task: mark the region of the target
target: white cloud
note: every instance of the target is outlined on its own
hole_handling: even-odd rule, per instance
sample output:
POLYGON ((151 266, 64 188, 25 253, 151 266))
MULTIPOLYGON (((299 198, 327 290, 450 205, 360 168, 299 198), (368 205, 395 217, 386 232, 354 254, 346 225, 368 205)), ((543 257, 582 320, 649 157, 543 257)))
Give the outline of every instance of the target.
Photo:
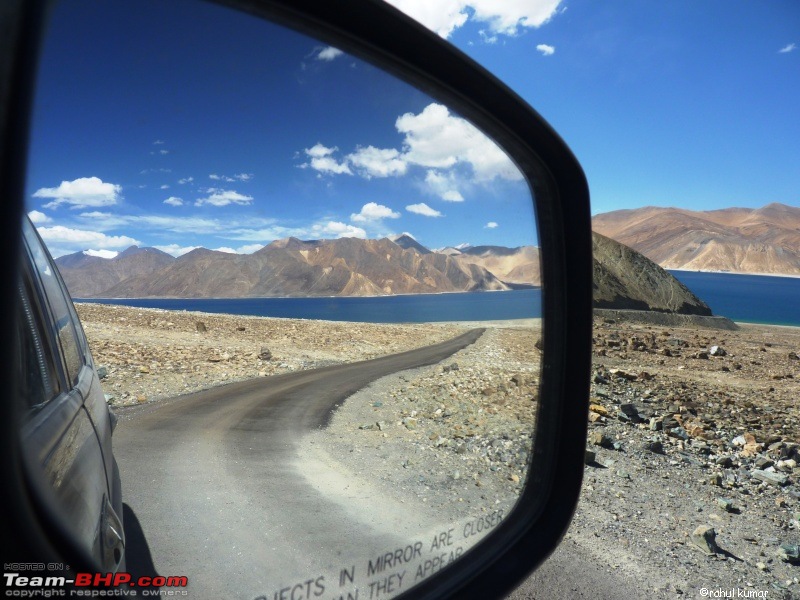
POLYGON ((43 240, 49 244, 65 244, 74 246, 78 249, 90 246, 98 249, 117 248, 124 248, 141 243, 127 236, 109 236, 100 232, 68 228, 60 225, 56 225, 52 227, 41 227, 37 228, 43 240))
POLYGON ((547 22, 556 12, 561 0, 439 0, 435 2, 428 0, 387 0, 393 5, 442 37, 447 38, 457 29, 464 25, 469 20, 486 23, 492 33, 513 36, 518 34, 523 28, 536 28, 547 22))
POLYGON ((456 190, 450 190, 441 195, 441 198, 446 201, 453 202, 463 202, 464 200, 463 196, 456 190))
POLYGON ((45 214, 39 211, 33 210, 28 213, 28 216, 33 224, 37 225, 52 222, 52 218, 49 217, 45 214))
POLYGON ((355 222, 364 223, 372 222, 387 218, 398 218, 402 215, 398 212, 393 211, 388 207, 373 202, 369 202, 363 206, 360 212, 358 213, 351 214, 350 219, 355 222))
POLYGON ((173 206, 182 206, 185 204, 183 200, 182 199, 177 197, 172 196, 163 201, 164 205, 165 204, 173 206))
POLYGON ((161 155, 165 155, 169 154, 169 151, 164 149, 159 150, 159 152, 161 155))
POLYGON ((212 250, 214 250, 214 251, 232 254, 238 254, 238 252, 232 248, 228 247, 220 247, 212 250))
POLYGON ((493 229, 498 227, 498 223, 494 222, 489 222, 483 227, 486 229, 493 229))
POLYGON ((251 244, 242 246, 237 249, 237 253, 242 254, 251 254, 260 250, 264 247, 264 244, 251 244))
POLYGON ((169 189, 170 186, 168 184, 164 184, 160 186, 160 189, 165 190, 165 189, 169 189))
POLYGON ((190 177, 185 178, 181 179, 178 180, 178 183, 181 184, 181 185, 190 183, 194 181, 194 178, 190 176, 190 177))
POLYGON ((322 173, 335 174, 353 174, 345 162, 338 162, 332 155, 339 150, 337 147, 329 148, 319 143, 314 146, 304 150, 305 154, 311 158, 311 162, 300 165, 301 168, 311 168, 322 173))
POLYGON ((90 249, 83 251, 83 254, 90 256, 102 258, 107 259, 111 259, 116 257, 119 253, 118 251, 106 250, 99 250, 90 249))
POLYGON ((344 54, 342 50, 329 46, 327 46, 319 51, 315 58, 318 60, 327 61, 331 61, 340 56, 344 54))
POLYGON ((419 203, 406 206, 406 210, 413 213, 429 217, 439 217, 443 216, 442 213, 430 207, 424 203, 419 203))
POLYGON ((165 142, 159 139, 160 140, 156 140, 152 143, 155 145, 163 145, 165 142))
POLYGON ((785 46, 779 50, 779 53, 789 53, 794 51, 797 47, 796 43, 790 43, 785 46))
POLYGON ((251 173, 241 173, 237 174, 234 174, 234 179, 241 181, 248 181, 253 178, 253 174, 251 173))
POLYGON ((409 232, 401 232, 403 233, 391 236, 390 237, 391 241, 395 241, 400 238, 404 236, 410 237, 412 239, 416 241, 416 237, 409 232))
POLYGON ((404 175, 407 169, 407 164, 397 149, 381 149, 371 146, 357 148, 355 152, 347 156, 346 160, 362 174, 365 178, 404 175))
POLYGON ((404 142, 404 157, 406 161, 426 167, 439 169, 452 167, 459 163, 465 163, 471 165, 476 181, 488 181, 497 177, 512 180, 518 180, 522 178, 518 170, 501 149, 491 140, 466 120, 452 115, 444 105, 432 103, 419 114, 406 113, 396 120, 396 129, 405 135, 404 142))
POLYGON ((206 191, 210 194, 208 197, 197 199, 194 206, 210 205, 220 207, 232 204, 243 205, 248 205, 252 203, 254 197, 244 195, 232 190, 227 190, 212 188, 206 191))
POLYGON ((176 244, 167 245, 156 246, 154 247, 158 249, 171 255, 175 257, 181 256, 198 248, 198 246, 194 246, 182 247, 176 244))
POLYGON ((100 207, 113 205, 117 203, 122 189, 120 185, 104 182, 96 177, 77 178, 72 181, 62 181, 57 188, 41 188, 32 195, 37 198, 50 198, 54 200, 47 204, 46 208, 54 208, 62 204, 67 204, 74 208, 100 207))
POLYGON ((320 143, 316 143, 312 148, 305 149, 305 153, 309 156, 313 158, 319 158, 331 155, 335 152, 338 151, 338 147, 329 148, 320 143))
POLYGON ((543 54, 541 55, 548 56, 555 54, 555 47, 550 45, 544 44, 540 44, 536 46, 537 50, 543 54))
POLYGON ((340 222, 333 221, 323 223, 319 223, 312 226, 311 231, 312 236, 327 237, 333 236, 337 238, 352 237, 366 239, 367 235, 364 229, 340 222))
POLYGON ((446 174, 435 170, 429 170, 426 174, 425 180, 426 188, 430 191, 446 201, 453 202, 460 202, 464 201, 462 194, 456 189, 457 183, 455 175, 451 172, 446 174))

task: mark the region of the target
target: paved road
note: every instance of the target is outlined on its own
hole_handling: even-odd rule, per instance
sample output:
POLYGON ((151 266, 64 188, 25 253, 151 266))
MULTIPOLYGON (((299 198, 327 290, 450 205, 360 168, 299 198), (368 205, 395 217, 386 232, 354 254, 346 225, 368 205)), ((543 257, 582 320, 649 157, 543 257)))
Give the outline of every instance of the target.
MULTIPOLYGON (((297 443, 304 433, 325 424, 333 407, 377 378, 403 370, 437 363, 478 339, 484 330, 473 330, 448 342, 368 361, 236 383, 154 404, 123 411, 113 441, 122 476, 128 546, 128 570, 137 575, 186 575, 194 598, 271 598, 285 586, 297 590, 296 598, 315 597, 320 585, 327 586, 326 598, 338 582, 331 582, 330 573, 350 566, 348 556, 365 556, 402 546, 408 539, 400 535, 395 512, 381 519, 353 513, 346 504, 321 493, 307 472, 299 473, 297 443), (317 579, 328 572, 325 582, 317 579)), ((412 511, 401 516, 406 523, 418 518, 412 511)), ((379 513, 381 498, 374 498, 379 513)), ((429 525, 421 521, 411 526, 429 525)))

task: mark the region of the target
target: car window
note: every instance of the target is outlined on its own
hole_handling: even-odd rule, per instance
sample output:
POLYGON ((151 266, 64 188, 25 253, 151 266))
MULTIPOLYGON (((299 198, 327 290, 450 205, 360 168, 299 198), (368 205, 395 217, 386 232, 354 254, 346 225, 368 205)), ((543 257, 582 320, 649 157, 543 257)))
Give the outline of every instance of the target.
POLYGON ((18 362, 16 366, 19 374, 17 379, 21 384, 22 388, 16 396, 22 404, 23 415, 29 410, 38 408, 58 395, 60 387, 54 355, 48 341, 42 334, 44 330, 41 313, 33 300, 30 284, 30 272, 28 268, 23 267, 23 279, 20 284, 20 302, 18 306, 17 332, 18 362))
POLYGON ((57 271, 51 262, 38 236, 29 221, 25 220, 23 227, 24 237, 34 266, 36 270, 36 277, 40 283, 48 305, 51 311, 53 322, 54 336, 58 341, 68 380, 73 385, 77 384, 78 376, 84 361, 84 349, 85 345, 78 336, 75 325, 77 319, 74 315, 74 310, 64 292, 63 286, 57 271))

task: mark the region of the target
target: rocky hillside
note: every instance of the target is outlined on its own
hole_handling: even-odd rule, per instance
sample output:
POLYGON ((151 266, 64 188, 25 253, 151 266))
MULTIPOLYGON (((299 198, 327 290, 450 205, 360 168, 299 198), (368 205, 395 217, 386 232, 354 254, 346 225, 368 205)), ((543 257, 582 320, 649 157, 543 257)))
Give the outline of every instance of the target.
POLYGON ((713 211, 693 211, 673 208, 647 207, 639 209, 614 211, 593 217, 593 229, 635 249, 665 268, 746 273, 762 273, 792 275, 800 275, 800 208, 774 203, 758 209, 733 208, 713 211))
POLYGON ((513 285, 536 286, 541 285, 539 248, 532 246, 525 246, 514 248, 509 248, 497 246, 475 246, 459 250, 449 248, 443 249, 446 253, 457 258, 462 264, 471 264, 478 265, 490 271, 507 284, 513 285))
POLYGON ((675 278, 648 258, 626 246, 597 233, 592 235, 594 263, 593 270, 594 304, 595 308, 604 308, 659 311, 698 315, 711 315, 711 309, 675 278))

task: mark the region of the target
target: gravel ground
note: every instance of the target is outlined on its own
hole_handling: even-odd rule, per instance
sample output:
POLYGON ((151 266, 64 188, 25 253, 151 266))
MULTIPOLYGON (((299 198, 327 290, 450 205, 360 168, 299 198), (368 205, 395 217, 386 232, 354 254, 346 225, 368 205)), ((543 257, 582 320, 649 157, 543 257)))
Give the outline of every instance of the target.
MULTIPOLYGON (((587 462, 580 505, 560 552, 576 548, 646 598, 702 598, 703 591, 733 590, 734 597, 800 598, 800 421, 800 329, 744 325, 737 331, 639 324, 599 318, 595 322, 588 450, 595 456, 587 462)), ((382 378, 350 398, 334 413, 328 428, 310 434, 308 448, 348 476, 358 478, 443 523, 510 510, 522 485, 537 401, 539 352, 534 345, 540 334, 530 323, 490 324, 481 339, 443 363, 382 378)), ((426 345, 457 335, 475 324, 375 325, 234 317, 83 305, 78 307, 97 363, 107 368, 106 391, 115 396, 111 403, 144 402, 237 379, 366 358, 426 345), (272 356, 259 358, 265 344, 272 356)))

